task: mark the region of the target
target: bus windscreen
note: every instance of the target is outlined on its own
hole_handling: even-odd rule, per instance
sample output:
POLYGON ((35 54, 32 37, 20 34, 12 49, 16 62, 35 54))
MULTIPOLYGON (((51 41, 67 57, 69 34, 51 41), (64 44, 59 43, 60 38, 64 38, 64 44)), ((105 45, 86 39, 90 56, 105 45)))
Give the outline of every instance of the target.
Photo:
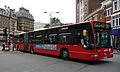
POLYGON ((95 22, 94 26, 94 30, 95 34, 94 35, 96 36, 94 36, 96 40, 96 47, 99 48, 106 48, 107 46, 107 48, 111 46, 111 34, 110 36, 111 30, 110 32, 111 27, 110 24, 98 22, 95 22))

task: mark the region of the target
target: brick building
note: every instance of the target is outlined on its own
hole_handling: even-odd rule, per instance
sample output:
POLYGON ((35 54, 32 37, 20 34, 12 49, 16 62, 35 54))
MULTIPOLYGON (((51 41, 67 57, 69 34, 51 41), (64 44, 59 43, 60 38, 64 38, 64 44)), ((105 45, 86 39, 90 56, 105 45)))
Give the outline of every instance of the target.
POLYGON ((76 23, 79 23, 80 17, 80 0, 76 0, 76 23))
POLYGON ((105 1, 103 0, 91 0, 93 1, 89 0, 76 0, 76 23, 83 22, 86 17, 91 13, 93 12, 101 6, 101 2, 105 1))
POLYGON ((111 23, 111 17, 113 10, 112 6, 113 8, 113 1, 111 0, 91 0, 93 1, 89 0, 76 0, 76 5, 78 4, 80 6, 76 6, 76 20, 77 23, 91 20, 101 21, 104 22, 111 23))
POLYGON ((101 6, 100 6, 95 10, 93 12, 89 13, 89 15, 84 18, 84 21, 94 20, 104 22, 111 23, 112 7, 112 1, 110 0, 106 0, 102 2, 101 1, 101 6))

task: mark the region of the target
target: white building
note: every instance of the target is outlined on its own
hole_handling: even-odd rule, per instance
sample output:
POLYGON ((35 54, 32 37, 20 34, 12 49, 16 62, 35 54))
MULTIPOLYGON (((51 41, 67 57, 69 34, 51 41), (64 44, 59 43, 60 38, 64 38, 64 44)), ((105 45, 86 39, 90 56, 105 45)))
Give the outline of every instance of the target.
POLYGON ((120 49, 120 0, 113 0, 113 13, 111 17, 111 23, 112 29, 112 33, 114 40, 114 47, 117 48, 119 47, 120 49))

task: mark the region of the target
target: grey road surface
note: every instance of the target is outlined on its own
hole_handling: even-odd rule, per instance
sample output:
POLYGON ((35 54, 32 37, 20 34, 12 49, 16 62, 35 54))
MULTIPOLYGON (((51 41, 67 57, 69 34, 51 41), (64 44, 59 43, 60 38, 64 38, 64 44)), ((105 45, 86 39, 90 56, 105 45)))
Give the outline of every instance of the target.
POLYGON ((113 58, 104 60, 102 61, 96 61, 92 62, 79 60, 72 59, 68 60, 63 60, 57 57, 41 55, 37 54, 32 54, 15 51, 14 52, 4 51, 0 51, 0 72, 120 72, 120 56, 119 54, 115 54, 113 58))

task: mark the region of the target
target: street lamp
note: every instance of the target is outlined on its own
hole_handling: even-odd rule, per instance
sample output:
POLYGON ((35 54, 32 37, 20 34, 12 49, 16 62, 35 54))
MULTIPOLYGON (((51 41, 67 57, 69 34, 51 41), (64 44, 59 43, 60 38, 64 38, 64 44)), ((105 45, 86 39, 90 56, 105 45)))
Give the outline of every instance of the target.
POLYGON ((52 21, 52 14, 55 13, 60 13, 58 12, 43 12, 45 13, 49 13, 50 19, 50 25, 52 21))
POLYGON ((16 10, 12 9, 8 9, 9 17, 9 30, 8 34, 9 44, 10 46, 10 42, 12 45, 12 49, 14 52, 14 45, 13 47, 14 40, 14 36, 15 26, 15 20, 16 20, 14 12, 16 10), (11 34, 13 33, 13 36, 12 36, 9 35, 11 34), (13 40, 11 41, 11 37, 12 37, 13 40))
POLYGON ((11 10, 9 6, 7 7, 6 5, 8 13, 9 21, 8 32, 7 30, 8 34, 7 32, 8 36, 7 34, 7 41, 8 39, 7 44, 10 45, 10 31, 11 19, 11 10))

